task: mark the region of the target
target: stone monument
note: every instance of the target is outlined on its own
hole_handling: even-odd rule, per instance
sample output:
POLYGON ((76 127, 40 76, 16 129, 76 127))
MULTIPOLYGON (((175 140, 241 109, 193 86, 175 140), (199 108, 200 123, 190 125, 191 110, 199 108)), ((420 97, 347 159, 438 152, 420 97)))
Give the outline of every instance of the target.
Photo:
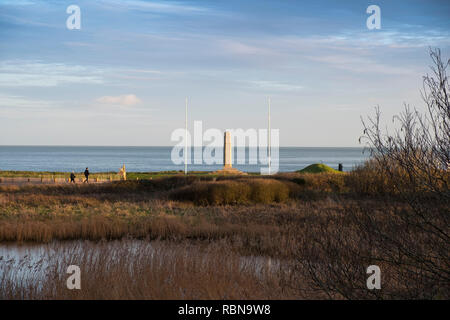
POLYGON ((231 168, 232 168, 232 158, 231 139, 231 135, 228 131, 224 133, 224 153, 223 151, 224 157, 224 162, 223 160, 224 165, 224 169, 231 168))
POLYGON ((212 174, 234 175, 246 175, 248 174, 237 169, 232 167, 232 151, 231 138, 231 134, 228 130, 224 134, 224 148, 223 152, 224 158, 224 165, 222 169, 214 172, 212 174))

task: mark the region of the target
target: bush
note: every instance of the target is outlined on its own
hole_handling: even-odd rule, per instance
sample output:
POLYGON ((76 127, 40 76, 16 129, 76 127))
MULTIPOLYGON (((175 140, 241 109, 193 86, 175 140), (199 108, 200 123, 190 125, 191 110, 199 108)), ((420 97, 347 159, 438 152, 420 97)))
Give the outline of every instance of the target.
POLYGON ((347 191, 345 183, 345 176, 348 174, 337 173, 327 173, 309 173, 301 174, 301 178, 296 178, 305 180, 304 185, 304 191, 310 191, 322 193, 342 193, 347 191))
POLYGON ((211 182, 204 181, 195 183, 191 185, 180 188, 171 193, 171 198, 175 200, 191 201, 198 205, 228 205, 237 204, 260 203, 266 204, 276 202, 283 202, 288 200, 291 192, 292 184, 286 181, 280 181, 272 179, 238 179, 234 180, 226 180, 211 182))
POLYGON ((292 179, 292 182, 296 183, 297 185, 304 186, 306 184, 306 180, 304 178, 300 178, 296 177, 292 179))
MULTIPOLYGON (((345 183, 349 190, 351 192, 355 194, 375 196, 378 195, 382 195, 395 194, 395 186, 391 180, 386 175, 381 173, 378 163, 372 159, 357 167, 345 177, 345 183)), ((400 179, 397 179, 396 185, 400 185, 400 179)))

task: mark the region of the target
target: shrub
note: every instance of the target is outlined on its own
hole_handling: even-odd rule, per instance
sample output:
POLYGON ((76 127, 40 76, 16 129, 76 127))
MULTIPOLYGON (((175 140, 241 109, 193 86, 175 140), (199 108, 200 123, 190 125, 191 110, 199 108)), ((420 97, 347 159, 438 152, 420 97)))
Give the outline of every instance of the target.
POLYGON ((292 182, 296 183, 297 185, 304 186, 306 184, 306 180, 303 178, 296 177, 292 179, 292 182))
MULTIPOLYGON (((368 195, 374 196, 375 195, 380 195, 395 194, 395 188, 392 182, 386 175, 382 174, 380 169, 378 168, 378 164, 372 159, 357 167, 344 178, 346 186, 348 187, 349 191, 355 194, 368 195)), ((397 180, 397 184, 399 184, 399 180, 397 180)))
POLYGON ((326 193, 341 193, 347 191, 345 184, 345 178, 346 174, 338 173, 340 174, 332 173, 327 173, 313 173, 301 174, 301 178, 305 180, 304 186, 306 190, 310 191, 326 193))
POLYGON ((180 188, 171 193, 171 198, 176 200, 191 201, 198 205, 227 205, 236 204, 259 203, 264 203, 283 202, 289 199, 291 191, 289 183, 272 179, 236 179, 234 180, 226 180, 210 182, 206 181, 195 183, 191 185, 180 188))

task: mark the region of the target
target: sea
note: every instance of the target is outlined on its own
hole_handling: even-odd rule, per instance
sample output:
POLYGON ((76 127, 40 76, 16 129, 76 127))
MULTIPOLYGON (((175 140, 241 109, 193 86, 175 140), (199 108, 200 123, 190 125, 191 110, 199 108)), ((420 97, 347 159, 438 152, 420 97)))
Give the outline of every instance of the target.
MULTIPOLYGON (((117 171, 124 163, 128 172, 144 172, 184 170, 184 163, 173 163, 172 156, 173 147, 145 146, 17 146, 0 146, 0 171, 12 170, 17 171, 41 171, 64 172, 74 171, 79 172, 88 167, 91 172, 108 172, 117 171)), ((341 162, 344 171, 349 171, 369 158, 369 152, 363 148, 341 147, 280 147, 278 157, 278 172, 289 172, 298 170, 315 163, 322 163, 336 169, 341 162)), ((266 163, 258 157, 259 153, 254 153, 247 147, 245 153, 244 163, 237 163, 237 156, 239 151, 235 148, 233 152, 234 158, 233 167, 246 172, 260 172, 261 168, 267 167, 266 163)), ((222 163, 210 165, 203 162, 194 164, 194 152, 191 152, 191 162, 188 166, 188 171, 213 171, 222 168, 222 163)), ((272 154, 272 171, 276 170, 275 154, 272 154)))

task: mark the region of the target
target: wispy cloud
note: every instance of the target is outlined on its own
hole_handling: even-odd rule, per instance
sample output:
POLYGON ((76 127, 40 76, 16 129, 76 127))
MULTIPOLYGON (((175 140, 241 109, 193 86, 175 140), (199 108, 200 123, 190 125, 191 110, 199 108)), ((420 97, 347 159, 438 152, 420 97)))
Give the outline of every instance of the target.
POLYGON ((385 48, 416 48, 427 47, 429 46, 450 44, 450 32, 436 29, 412 30, 384 30, 376 32, 371 32, 367 30, 361 31, 347 31, 342 33, 320 38, 319 36, 316 40, 321 40, 330 44, 363 47, 381 46, 385 48))
POLYGON ((21 6, 32 5, 36 3, 35 1, 27 0, 0 0, 0 5, 6 5, 21 6))
POLYGON ((377 62, 370 58, 358 56, 350 53, 346 54, 342 54, 309 56, 308 58, 309 60, 327 64, 328 66, 333 67, 337 69, 348 71, 355 73, 377 74, 394 75, 416 75, 416 72, 410 68, 406 67, 400 67, 393 65, 384 64, 377 62))
POLYGON ((248 81, 251 87, 261 89, 267 92, 268 91, 281 91, 285 92, 290 91, 298 91, 304 88, 303 87, 303 86, 286 82, 270 81, 263 81, 260 80, 256 81, 248 81))
POLYGON ((98 102, 104 104, 109 104, 126 106, 130 106, 135 105, 141 102, 141 101, 136 95, 132 94, 126 94, 128 95, 110 96, 104 96, 97 99, 95 100, 98 102))
POLYGON ((41 116, 49 117, 49 115, 60 114, 66 112, 70 112, 66 109, 61 107, 62 105, 66 105, 67 103, 59 101, 54 101, 42 99, 26 97, 27 96, 0 93, 0 119, 16 119, 35 118, 41 116))
POLYGON ((81 65, 60 63, 46 62, 31 60, 7 60, 5 61, 0 61, 0 87, 53 87, 70 84, 101 85, 114 83, 119 86, 125 84, 130 80, 155 80, 165 75, 162 71, 144 68, 142 69, 118 66, 112 66, 108 67, 92 65, 81 65))
POLYGON ((8 109, 13 109, 17 110, 20 109, 25 110, 36 109, 42 111, 43 109, 47 109, 54 108, 58 106, 57 102, 38 99, 30 99, 26 97, 18 95, 15 95, 0 93, 0 106, 3 110, 8 109))
POLYGON ((0 62, 0 87, 52 87, 64 84, 72 84, 76 83, 85 84, 101 84, 104 82, 103 77, 103 70, 92 68, 86 66, 63 64, 65 63, 45 63, 36 61, 10 60, 0 62))
POLYGON ((99 2, 102 6, 111 7, 117 7, 122 8, 128 10, 138 10, 142 12, 149 11, 147 12, 172 13, 205 13, 210 11, 208 8, 200 6, 196 6, 184 4, 181 2, 171 2, 151 1, 129 0, 103 0, 99 2))
POLYGON ((248 40, 242 39, 243 40, 233 39, 225 39, 223 40, 219 40, 219 46, 224 50, 229 53, 237 55, 273 55, 276 53, 276 49, 271 46, 267 46, 260 43, 252 43, 248 40))

